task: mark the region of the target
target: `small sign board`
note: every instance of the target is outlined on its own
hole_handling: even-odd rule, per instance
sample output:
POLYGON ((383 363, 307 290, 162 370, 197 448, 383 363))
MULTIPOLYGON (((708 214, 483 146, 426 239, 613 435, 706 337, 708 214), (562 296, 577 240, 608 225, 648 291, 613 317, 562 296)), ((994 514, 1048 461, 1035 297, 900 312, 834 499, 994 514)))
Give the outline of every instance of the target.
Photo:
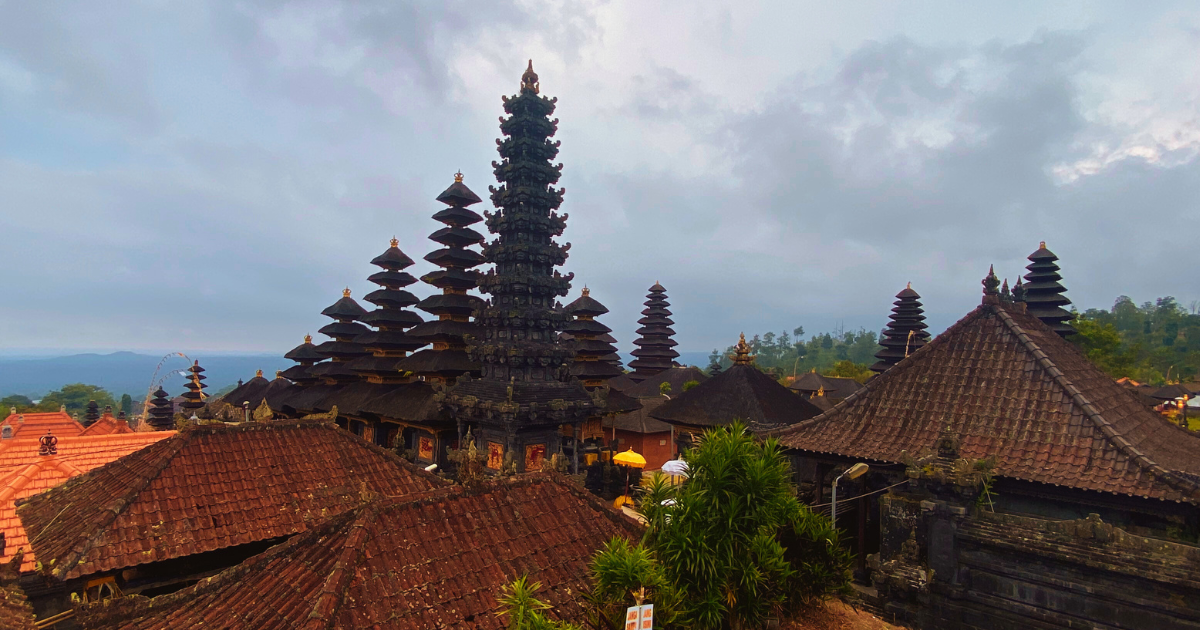
POLYGON ((625 630, 652 630, 653 626, 653 604, 644 604, 644 605, 628 607, 626 615, 625 630))

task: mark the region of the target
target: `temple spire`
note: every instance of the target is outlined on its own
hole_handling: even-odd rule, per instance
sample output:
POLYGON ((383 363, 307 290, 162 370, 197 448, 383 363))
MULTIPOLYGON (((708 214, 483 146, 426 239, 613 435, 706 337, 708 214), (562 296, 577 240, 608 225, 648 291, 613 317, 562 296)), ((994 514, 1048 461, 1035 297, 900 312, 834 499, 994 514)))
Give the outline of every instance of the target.
POLYGON ((636 332, 640 337, 633 344, 639 347, 631 353, 636 358, 628 363, 635 370, 627 376, 636 383, 673 367, 675 358, 680 355, 673 349, 676 343, 672 338, 676 332, 670 327, 674 324, 672 319, 665 288, 657 281, 649 290, 642 315, 638 322, 641 326, 636 332))
POLYGON ((89 426, 98 420, 100 417, 99 407, 95 400, 90 400, 87 404, 84 419, 82 423, 85 427, 89 426))
POLYGON ((167 393, 161 386, 153 393, 153 399, 150 403, 150 408, 146 411, 147 424, 155 430, 170 430, 175 428, 173 404, 169 398, 167 393))
POLYGON ((185 400, 181 404, 182 412, 186 415, 194 414, 198 410, 204 407, 205 403, 204 400, 208 396, 202 391, 208 386, 201 382, 207 378, 202 374, 205 370, 198 363, 198 359, 187 371, 188 373, 186 386, 187 390, 182 396, 185 400))
POLYGON ((986 302, 987 296, 998 296, 999 292, 1000 281, 994 271, 994 265, 990 265, 988 274, 981 282, 983 289, 983 293, 986 302))
POLYGON ((427 342, 405 334, 406 330, 421 323, 420 316, 406 308, 418 303, 418 299, 404 288, 415 283, 416 279, 404 270, 414 262, 398 248, 398 239, 392 238, 387 249, 370 262, 383 270, 370 275, 367 279, 380 287, 363 298, 376 306, 374 310, 359 317, 358 321, 377 329, 362 334, 353 341, 371 354, 354 359, 349 365, 350 369, 364 376, 369 383, 399 383, 408 380, 400 366, 408 352, 424 346, 427 342))
POLYGON ((888 325, 882 333, 879 343, 883 347, 875 356, 878 360, 870 369, 877 373, 882 373, 925 345, 929 340, 923 309, 919 294, 911 288, 910 282, 905 289, 898 293, 891 312, 888 325))
POLYGON ((608 312, 605 306, 590 296, 590 290, 585 286, 580 297, 566 306, 566 310, 575 319, 565 327, 563 332, 570 335, 575 352, 575 361, 571 368, 571 374, 579 379, 589 391, 603 386, 607 380, 622 374, 622 370, 605 359, 616 352, 616 348, 599 337, 610 334, 612 329, 594 319, 608 312))
POLYGON ((298 385, 305 386, 315 384, 319 379, 310 373, 312 367, 325 358, 313 343, 311 335, 305 335, 303 343, 286 353, 284 357, 298 364, 283 370, 279 375, 298 385))
POLYGON ((565 263, 570 244, 560 245, 555 240, 565 230, 567 215, 558 213, 565 191, 556 187, 563 167, 554 163, 560 143, 551 139, 557 131, 557 121, 551 119, 557 100, 539 96, 538 78, 531 66, 523 73, 519 95, 502 98, 506 115, 499 124, 504 137, 498 141, 499 162, 492 162, 498 185, 489 188, 496 213, 484 212, 488 229, 496 237, 483 246, 484 261, 495 265, 479 278, 478 289, 490 298, 474 312, 479 335, 467 340, 469 357, 480 364, 480 379, 459 379, 445 400, 459 423, 479 425, 476 440, 490 434, 489 454, 510 458, 518 471, 540 469, 542 460, 561 449, 561 435, 550 428, 565 424, 582 424, 596 405, 587 391, 569 373, 575 354, 558 339, 558 333, 572 320, 556 299, 569 293, 572 274, 563 275, 557 270, 565 263))
POLYGON ((331 339, 316 346, 317 353, 332 360, 314 365, 307 371, 311 376, 319 378, 326 384, 350 383, 358 380, 358 374, 349 368, 349 362, 369 353, 355 342, 359 336, 368 332, 367 327, 356 321, 368 313, 350 296, 350 291, 347 287, 342 293, 342 298, 321 312, 335 321, 318 330, 331 339))
POLYGON ((467 207, 482 200, 464 184, 462 172, 454 174, 454 183, 437 197, 437 201, 450 206, 434 213, 433 218, 446 226, 432 233, 428 238, 443 247, 425 255, 425 260, 441 268, 422 277, 422 281, 441 291, 419 302, 416 307, 435 316, 435 320, 420 324, 408 331, 409 336, 432 344, 431 348, 423 349, 402 361, 400 368, 417 374, 429 381, 451 383, 464 374, 479 374, 480 366, 467 355, 465 337, 479 335, 478 327, 469 321, 472 313, 483 305, 481 298, 467 293, 477 287, 480 273, 472 269, 483 263, 485 257, 468 247, 484 243, 484 237, 469 226, 481 221, 482 217, 467 207))
POLYGON ((1057 263, 1058 257, 1050 251, 1043 240, 1037 250, 1028 257, 1030 263, 1027 267, 1028 272, 1024 277, 1024 301, 1027 305, 1027 312, 1041 320, 1063 338, 1076 333, 1068 322, 1072 316, 1067 308, 1072 302, 1063 294, 1066 290, 1060 282, 1062 278, 1057 263))

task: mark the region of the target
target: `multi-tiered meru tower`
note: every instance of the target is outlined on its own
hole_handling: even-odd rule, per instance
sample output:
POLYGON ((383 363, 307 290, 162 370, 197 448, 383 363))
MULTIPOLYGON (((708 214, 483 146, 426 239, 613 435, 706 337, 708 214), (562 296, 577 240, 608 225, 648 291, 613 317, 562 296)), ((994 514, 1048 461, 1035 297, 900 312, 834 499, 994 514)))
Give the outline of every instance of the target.
POLYGON ((593 411, 594 400, 570 372, 574 352, 557 338, 571 318, 556 298, 567 295, 573 274, 562 275, 555 269, 565 262, 569 246, 553 241, 565 230, 567 215, 556 213, 563 200, 563 189, 556 187, 562 166, 552 164, 560 143, 550 139, 556 132, 557 120, 550 120, 557 100, 540 96, 538 80, 530 62, 516 97, 502 99, 507 116, 500 121, 504 138, 497 143, 501 161, 492 163, 499 186, 490 188, 495 214, 485 212, 488 229, 497 237, 483 248, 484 261, 495 265, 479 280, 479 290, 491 298, 475 312, 480 336, 467 342, 470 356, 480 364, 481 376, 477 379, 461 378, 445 399, 460 427, 470 426, 480 449, 488 454, 488 468, 495 470, 507 467, 520 471, 541 469, 542 460, 561 450, 562 425, 572 425, 576 431, 593 411))

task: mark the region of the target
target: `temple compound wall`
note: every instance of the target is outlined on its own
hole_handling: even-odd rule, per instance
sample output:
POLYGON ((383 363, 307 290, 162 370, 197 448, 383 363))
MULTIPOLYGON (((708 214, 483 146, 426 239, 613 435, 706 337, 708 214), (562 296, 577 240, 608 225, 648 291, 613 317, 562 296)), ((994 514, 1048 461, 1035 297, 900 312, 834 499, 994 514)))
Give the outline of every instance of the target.
POLYGON ((1200 628, 1200 546, 1136 536, 1092 514, 1083 519, 1061 520, 991 512, 986 467, 964 460, 909 467, 907 488, 880 497, 880 552, 869 557, 868 562, 884 615, 925 630, 985 630, 1075 628, 1182 630, 1200 628))

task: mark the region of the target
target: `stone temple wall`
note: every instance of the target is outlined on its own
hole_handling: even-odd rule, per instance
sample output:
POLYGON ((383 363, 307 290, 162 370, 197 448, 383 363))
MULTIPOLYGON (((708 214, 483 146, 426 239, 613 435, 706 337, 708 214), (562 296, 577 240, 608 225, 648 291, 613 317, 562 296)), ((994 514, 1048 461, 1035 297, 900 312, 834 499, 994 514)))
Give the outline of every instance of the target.
POLYGON ((1073 628, 1172 630, 1200 629, 1200 547, 1134 536, 1092 515, 1086 519, 1058 521, 989 512, 978 504, 969 484, 926 483, 918 472, 907 490, 881 497, 881 552, 869 560, 884 612, 923 630, 985 630, 1073 628))

